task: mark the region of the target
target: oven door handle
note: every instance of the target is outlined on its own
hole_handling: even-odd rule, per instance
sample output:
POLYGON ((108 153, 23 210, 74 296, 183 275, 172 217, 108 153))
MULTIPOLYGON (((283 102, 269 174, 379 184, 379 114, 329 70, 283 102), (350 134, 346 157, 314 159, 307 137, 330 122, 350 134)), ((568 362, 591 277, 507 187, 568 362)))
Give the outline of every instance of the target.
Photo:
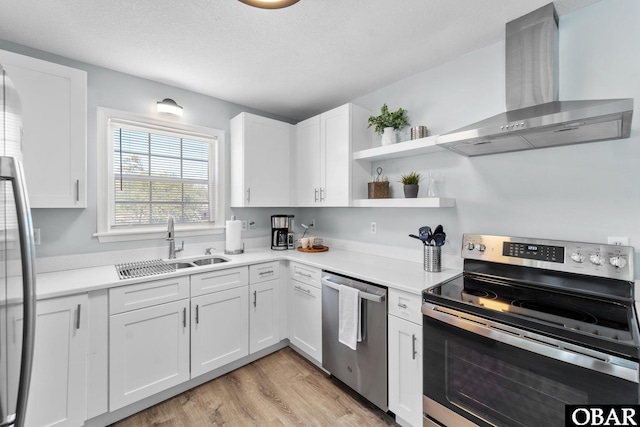
POLYGON ((544 336, 519 329, 466 313, 438 306, 425 302, 422 306, 423 315, 445 323, 494 340, 560 361, 637 383, 639 383, 639 364, 635 362, 590 349, 567 343, 544 336))

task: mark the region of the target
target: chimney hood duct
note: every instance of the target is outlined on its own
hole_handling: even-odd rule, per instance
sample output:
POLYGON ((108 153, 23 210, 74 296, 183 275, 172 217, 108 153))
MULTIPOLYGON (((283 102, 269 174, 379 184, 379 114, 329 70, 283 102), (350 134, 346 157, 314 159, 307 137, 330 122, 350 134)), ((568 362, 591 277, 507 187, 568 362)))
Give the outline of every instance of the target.
POLYGON ((553 2, 506 24, 506 112, 437 137, 437 145, 469 157, 507 152, 616 139, 629 138, 633 109, 633 98, 577 101, 558 101, 558 19, 553 2))

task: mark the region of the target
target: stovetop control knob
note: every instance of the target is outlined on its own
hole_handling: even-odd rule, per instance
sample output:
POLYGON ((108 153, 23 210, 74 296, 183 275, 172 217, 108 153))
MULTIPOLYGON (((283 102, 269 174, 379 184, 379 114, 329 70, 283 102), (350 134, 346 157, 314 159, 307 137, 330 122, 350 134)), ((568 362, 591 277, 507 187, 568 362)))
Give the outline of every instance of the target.
POLYGON ((483 244, 479 243, 476 247, 476 249, 480 252, 484 252, 486 250, 486 246, 483 244))
POLYGON ((474 242, 470 241, 471 242, 468 242, 466 246, 468 250, 472 250, 476 247, 475 246, 474 242))
POLYGON ((603 260, 600 254, 591 254, 589 259, 592 264, 597 265, 602 265, 603 261, 603 260))
POLYGON ((609 261, 611 265, 619 269, 620 269, 624 268, 627 264, 627 263, 626 259, 620 256, 612 256, 609 261))
POLYGON ((583 255, 579 252, 576 252, 571 254, 571 258, 574 262, 578 263, 582 263, 584 260, 585 259, 583 255))

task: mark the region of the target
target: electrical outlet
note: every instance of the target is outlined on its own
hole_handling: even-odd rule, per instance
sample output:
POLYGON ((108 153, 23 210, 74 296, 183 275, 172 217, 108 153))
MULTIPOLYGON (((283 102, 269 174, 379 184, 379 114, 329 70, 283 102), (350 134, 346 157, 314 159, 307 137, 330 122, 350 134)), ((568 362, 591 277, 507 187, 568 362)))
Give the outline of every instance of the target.
POLYGON ((33 230, 34 244, 36 245, 40 245, 41 243, 41 232, 40 228, 34 228, 33 230))
POLYGON ((371 222, 370 225, 370 233, 372 234, 376 234, 377 232, 377 223, 375 222, 371 222))
POLYGON ((311 219, 309 224, 309 228, 315 228, 315 219, 311 219))
POLYGON ((628 246, 630 245, 630 241, 629 237, 608 237, 608 244, 613 245, 617 245, 628 246))
POLYGON ((256 224, 255 221, 251 220, 248 224, 249 230, 253 230, 256 228, 256 224))
POLYGON ((242 220, 241 223, 241 229, 242 231, 246 231, 247 229, 247 222, 246 220, 242 220))

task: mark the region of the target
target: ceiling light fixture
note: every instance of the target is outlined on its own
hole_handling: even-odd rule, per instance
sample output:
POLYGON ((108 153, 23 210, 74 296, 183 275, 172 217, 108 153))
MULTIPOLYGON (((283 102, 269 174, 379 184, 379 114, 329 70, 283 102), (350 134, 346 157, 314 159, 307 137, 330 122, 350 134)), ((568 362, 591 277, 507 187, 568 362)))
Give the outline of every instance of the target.
POLYGON ((238 0, 245 4, 259 8, 266 9, 278 9, 288 7, 298 2, 300 0, 238 0))
POLYGON ((157 102, 157 110, 158 112, 174 114, 174 115, 183 116, 183 107, 178 105, 173 99, 165 98, 164 100, 157 102))

